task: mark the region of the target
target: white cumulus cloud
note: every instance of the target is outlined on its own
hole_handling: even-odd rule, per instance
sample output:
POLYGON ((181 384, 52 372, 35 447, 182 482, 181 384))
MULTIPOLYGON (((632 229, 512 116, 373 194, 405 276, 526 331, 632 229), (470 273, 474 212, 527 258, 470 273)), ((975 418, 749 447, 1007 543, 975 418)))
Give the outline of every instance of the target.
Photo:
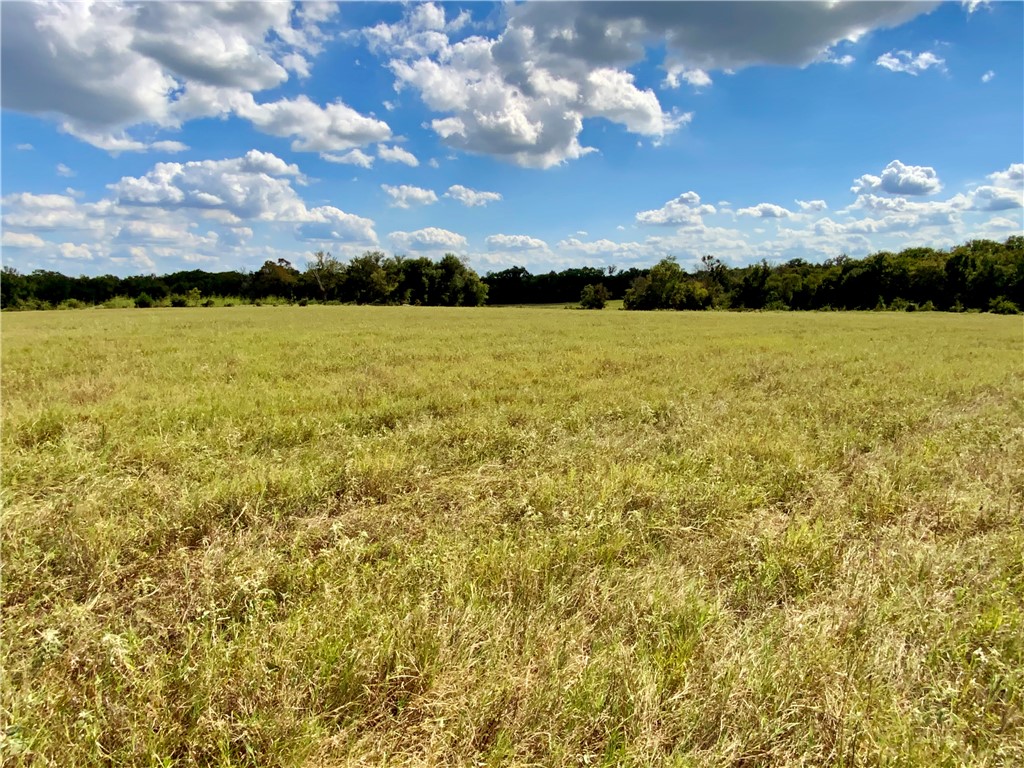
POLYGON ((496 251, 548 251, 548 245, 544 240, 525 235, 494 234, 484 238, 489 250, 496 251))
POLYGON ((389 239, 395 248, 400 251, 441 252, 454 252, 465 251, 468 245, 466 238, 459 234, 448 230, 435 227, 428 227, 423 229, 410 232, 396 231, 389 234, 389 239))
POLYGON ((491 202, 496 202, 502 200, 502 196, 500 193, 485 191, 479 191, 460 185, 451 185, 444 196, 449 197, 458 201, 467 207, 485 206, 491 202))
POLYGON ((744 215, 756 218, 776 218, 774 219, 788 218, 792 216, 792 212, 781 206, 770 203, 764 202, 753 206, 736 210, 737 215, 744 215))
POLYGON ((875 64, 890 71, 906 73, 915 76, 934 67, 941 71, 945 69, 945 60, 931 52, 927 51, 917 54, 903 50, 884 53, 878 57, 875 64))
POLYGON ((377 156, 382 160, 388 162, 401 163, 413 167, 419 166, 419 161, 413 154, 398 146, 389 146, 381 144, 377 146, 377 156))
POLYGON ((895 159, 885 167, 879 176, 868 174, 863 175, 854 181, 850 190, 856 194, 879 192, 904 195, 930 195, 941 191, 942 185, 934 168, 926 166, 906 165, 895 159))
POLYGON ((325 161, 337 164, 348 164, 353 165, 367 169, 372 168, 374 162, 374 158, 359 149, 354 149, 342 155, 331 153, 321 153, 320 156, 325 161))
MULTIPOLYGON (((290 3, 133 3, 112 1, 99 3, 14 3, 1 6, 3 63, 0 96, 4 108, 56 119, 64 132, 112 153, 149 150, 174 151, 176 142, 140 140, 129 132, 140 125, 175 130, 185 118, 224 114, 245 103, 245 96, 282 85, 289 77, 288 70, 304 76, 310 72, 306 56, 318 53, 325 35, 318 26, 337 11, 329 4, 320 12, 301 5, 294 13, 290 3)), ((250 108, 260 126, 267 117, 250 108)))
POLYGON ((638 212, 635 217, 637 222, 643 224, 693 226, 701 225, 703 215, 716 213, 715 206, 708 204, 702 204, 700 196, 696 192, 690 191, 680 195, 676 198, 665 203, 662 208, 638 212))
POLYGON ((828 206, 824 200, 812 200, 808 201, 800 200, 796 200, 798 207, 804 212, 814 212, 827 210, 828 206))
POLYGON ((19 248, 35 248, 45 246, 45 241, 34 233, 23 233, 8 231, 4 231, 2 237, 2 243, 3 247, 19 248))
POLYGON ((410 185, 401 185, 395 186, 382 184, 380 188, 390 196, 392 207, 407 208, 418 205, 429 205, 437 202, 438 198, 435 191, 410 185))

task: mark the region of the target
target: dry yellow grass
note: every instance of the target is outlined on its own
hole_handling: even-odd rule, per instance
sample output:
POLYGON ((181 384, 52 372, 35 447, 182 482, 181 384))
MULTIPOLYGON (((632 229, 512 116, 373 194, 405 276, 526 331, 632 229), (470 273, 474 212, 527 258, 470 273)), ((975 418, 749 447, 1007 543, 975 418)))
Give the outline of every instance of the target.
POLYGON ((259 308, 20 313, 3 317, 3 763, 14 765, 631 765, 636 766, 923 765, 1010 766, 1024 764, 1024 412, 1021 319, 983 315, 646 313, 345 307, 259 308))

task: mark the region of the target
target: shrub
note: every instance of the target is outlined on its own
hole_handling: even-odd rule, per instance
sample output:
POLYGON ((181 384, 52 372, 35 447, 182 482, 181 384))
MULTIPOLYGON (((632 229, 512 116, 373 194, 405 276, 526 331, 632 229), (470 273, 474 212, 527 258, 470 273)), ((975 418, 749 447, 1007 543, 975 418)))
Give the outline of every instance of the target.
POLYGON ((135 300, 135 306, 138 308, 150 308, 155 306, 155 300, 148 294, 143 291, 135 300))
POLYGON ((201 299, 201 293, 199 289, 194 287, 187 292, 186 299, 189 306, 199 306, 201 299))
POLYGON ((136 305, 135 301, 130 298, 122 296, 116 296, 103 303, 101 307, 109 309, 117 309, 134 308, 136 305))
POLYGON ((60 303, 57 307, 57 309, 64 310, 86 309, 89 305, 79 300, 71 298, 73 299, 68 299, 60 303))
POLYGON ((170 305, 177 308, 186 307, 188 306, 188 300, 185 296, 179 295, 172 295, 170 298, 170 305))
POLYGON ((609 291, 602 283, 597 284, 589 284, 585 286, 582 292, 580 300, 580 306, 585 309, 604 309, 610 297, 609 291))
POLYGON ((203 300, 202 306, 205 307, 213 307, 217 304, 216 303, 212 298, 209 298, 204 301, 203 300))
POLYGON ((1020 314, 1020 308, 1013 302, 1008 299, 1003 295, 992 300, 989 305, 989 311, 996 314, 1004 314, 1008 315, 1015 314, 1020 314))

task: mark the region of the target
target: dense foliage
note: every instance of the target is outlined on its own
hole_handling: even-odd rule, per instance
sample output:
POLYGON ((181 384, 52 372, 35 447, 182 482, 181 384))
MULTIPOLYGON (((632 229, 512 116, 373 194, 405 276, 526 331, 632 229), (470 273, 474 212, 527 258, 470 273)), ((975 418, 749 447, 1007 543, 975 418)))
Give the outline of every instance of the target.
POLYGON ((1012 313, 1024 305, 1024 237, 1012 236, 1003 243, 976 239, 948 251, 916 247, 896 253, 879 252, 858 260, 842 256, 814 264, 798 258, 775 266, 765 261, 742 267, 730 267, 714 256, 705 256, 697 269, 689 273, 675 259, 665 259, 649 269, 575 268, 535 275, 519 265, 481 278, 452 253, 435 262, 428 258, 387 257, 379 251, 365 253, 346 264, 320 251, 302 272, 285 260, 267 261, 256 273, 185 271, 162 276, 102 277, 68 277, 52 271, 37 270, 25 276, 5 267, 1 289, 3 308, 73 307, 89 305, 134 306, 213 304, 213 297, 232 297, 255 302, 273 297, 290 302, 352 302, 363 304, 458 305, 576 303, 586 290, 588 304, 595 307, 594 290, 622 300, 626 309, 896 309, 977 310, 1012 313))
POLYGON ((25 276, 5 266, 0 287, 4 309, 42 309, 56 306, 73 307, 87 305, 119 306, 124 299, 133 300, 136 307, 161 305, 186 306, 209 302, 212 297, 234 297, 252 302, 275 297, 291 302, 354 302, 360 304, 410 304, 452 306, 479 306, 486 300, 487 287, 476 273, 455 255, 447 254, 437 262, 427 258, 388 257, 374 250, 345 263, 324 252, 316 253, 303 272, 286 260, 268 261, 254 273, 234 271, 214 273, 197 270, 178 272, 158 277, 154 275, 121 278, 111 275, 96 277, 69 277, 53 271, 37 270, 25 276))

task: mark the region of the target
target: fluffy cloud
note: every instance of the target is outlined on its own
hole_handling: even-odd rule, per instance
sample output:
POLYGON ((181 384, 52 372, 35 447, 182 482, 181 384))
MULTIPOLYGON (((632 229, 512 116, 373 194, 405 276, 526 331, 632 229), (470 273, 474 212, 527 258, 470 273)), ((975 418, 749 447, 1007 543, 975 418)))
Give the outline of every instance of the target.
POLYGON ((942 186, 934 168, 923 166, 907 166, 895 159, 884 168, 880 176, 866 174, 855 180, 850 190, 856 194, 883 192, 890 194, 913 195, 930 195, 941 191, 942 186))
POLYGON ((302 178, 298 168, 269 153, 254 150, 241 157, 185 163, 157 163, 144 175, 124 178, 108 186, 109 195, 94 202, 81 202, 72 194, 45 194, 18 193, 2 198, 4 245, 25 249, 35 261, 30 266, 75 270, 77 262, 90 261, 92 271, 173 269, 201 262, 205 268, 245 268, 266 258, 301 260, 313 242, 347 256, 378 243, 374 221, 328 205, 309 207, 291 185, 302 178), (264 238, 286 236, 289 230, 297 250, 289 251, 269 246, 264 238), (257 232, 262 242, 251 243, 257 232))
POLYGON ((717 211, 714 206, 709 204, 702 204, 700 196, 695 192, 689 191, 666 203, 660 208, 636 213, 636 222, 643 224, 689 226, 699 226, 702 222, 702 215, 713 214, 717 211))
POLYGON ((321 206, 309 210, 308 221, 297 225, 295 231, 298 238, 302 240, 323 242, 376 244, 378 240, 374 227, 374 222, 370 219, 347 213, 333 206, 321 206))
POLYGON ((59 252, 64 259, 75 260, 93 260, 93 255, 88 246, 81 244, 77 245, 69 242, 65 242, 58 246, 59 252))
POLYGON ((695 68, 689 68, 681 64, 676 64, 668 68, 664 82, 665 86, 671 88, 678 88, 683 81, 697 89, 710 86, 712 84, 712 80, 708 74, 703 69, 695 68))
POLYGON ((1000 211, 1021 208, 1024 204, 1024 194, 1018 189, 987 185, 976 188, 970 196, 973 209, 984 211, 1000 211))
POLYGON ((419 166, 419 161, 413 154, 398 146, 377 145, 377 156, 382 160, 388 162, 401 163, 413 167, 419 166))
POLYGON ((741 215, 750 216, 756 218, 774 218, 776 219, 787 218, 793 215, 791 211, 781 206, 769 203, 761 203, 754 206, 737 210, 737 215, 741 215))
POLYGON ((93 229, 101 225, 99 218, 92 215, 96 211, 84 206, 79 206, 75 198, 69 195, 49 194, 16 193, 2 197, 3 221, 5 229, 13 227, 41 231, 65 229, 93 229))
POLYGON ((824 200, 814 200, 808 201, 800 200, 796 200, 798 207, 804 212, 815 212, 827 210, 828 206, 824 200))
POLYGON ((479 191, 460 185, 452 185, 448 189, 445 196, 456 200, 468 207, 485 206, 491 202, 496 202, 502 200, 502 196, 500 193, 485 191, 479 191))
POLYGON ((991 70, 987 70, 981 77, 981 82, 986 83, 990 82, 995 76, 995 72, 991 70))
POLYGON ((1016 163, 1011 165, 1004 171, 996 172, 987 176, 994 186, 1002 188, 1019 190, 1024 189, 1024 163, 1016 163))
POLYGON ((68 131, 74 133, 80 127, 96 133, 138 123, 168 124, 170 95, 178 85, 176 79, 156 61, 134 50, 134 21, 137 9, 120 4, 100 3, 93 5, 83 3, 53 4, 14 3, 1 6, 3 67, 0 89, 3 107, 29 113, 62 115, 68 131))
POLYGON ((390 128, 385 122, 362 115, 340 101, 321 107, 304 95, 291 99, 283 99, 275 102, 260 104, 256 103, 251 94, 241 94, 233 100, 232 106, 236 114, 252 122, 256 128, 271 135, 285 137, 295 137, 291 148, 296 151, 316 151, 320 152, 345 150, 389 138, 391 134, 390 128))
POLYGON ((2 245, 6 248, 33 248, 45 246, 45 241, 34 233, 21 233, 8 231, 4 231, 2 237, 2 245))
POLYGON ((327 153, 321 153, 320 158, 330 163, 355 165, 369 170, 373 166, 374 158, 358 149, 354 149, 342 155, 327 153))
POLYGON ((243 157, 216 161, 211 160, 182 163, 159 163, 143 177, 125 177, 109 186, 119 204, 131 206, 156 206, 169 209, 184 208, 220 211, 238 219, 279 220, 302 221, 307 215, 306 207, 286 177, 299 175, 298 168, 271 154, 252 150, 243 157))
POLYGON ((548 251, 548 245, 544 240, 524 235, 516 235, 497 234, 488 236, 485 240, 489 250, 518 252, 529 251, 548 251))
POLYGON ((452 252, 465 251, 468 245, 466 238, 460 234, 436 227, 428 227, 411 232, 397 231, 389 234, 389 239, 395 248, 400 251, 441 252, 452 252))
POLYGON ((390 197, 392 207, 403 208, 409 208, 415 205, 428 205, 438 202, 438 197, 434 191, 410 185, 391 186, 383 183, 381 187, 390 197))
POLYGON ((691 116, 664 112, 653 91, 637 88, 632 73, 617 67, 589 66, 587 61, 555 61, 538 48, 533 28, 510 23, 497 38, 471 37, 453 44, 447 36, 444 11, 430 4, 416 5, 399 25, 380 25, 364 32, 374 49, 390 57, 389 66, 396 78, 396 89, 414 88, 431 110, 450 114, 432 121, 433 129, 446 145, 469 151, 494 155, 525 167, 547 168, 594 151, 578 142, 585 118, 603 118, 624 126, 628 131, 660 139, 684 124, 691 116))
POLYGON ((876 60, 876 64, 890 71, 906 73, 914 76, 931 68, 945 70, 945 60, 930 52, 925 52, 915 55, 908 51, 902 50, 883 54, 876 60))
POLYGON ((2 5, 2 101, 4 108, 57 118, 62 130, 111 153, 152 150, 180 151, 185 145, 167 140, 145 142, 128 134, 130 129, 143 125, 172 130, 191 118, 237 114, 271 135, 296 137, 292 148, 302 151, 336 151, 390 138, 390 129, 385 123, 358 113, 340 102, 321 107, 302 97, 258 104, 251 94, 279 86, 288 79, 290 70, 304 77, 310 73, 306 56, 318 53, 325 35, 318 26, 336 13, 334 4, 304 4, 293 10, 291 3, 136 3, 106 2, 102 3, 19 3, 2 5))

